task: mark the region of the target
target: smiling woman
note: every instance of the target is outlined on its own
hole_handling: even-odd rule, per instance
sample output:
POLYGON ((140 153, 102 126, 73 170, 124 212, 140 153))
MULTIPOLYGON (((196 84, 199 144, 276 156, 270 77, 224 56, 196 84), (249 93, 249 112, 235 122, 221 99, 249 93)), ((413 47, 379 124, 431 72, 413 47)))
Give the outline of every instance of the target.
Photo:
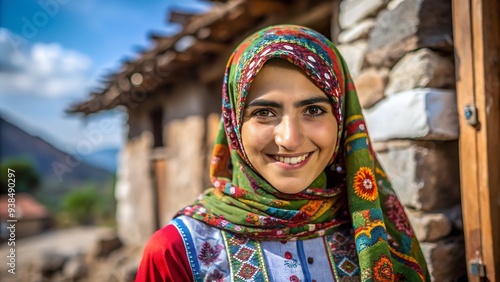
POLYGON ((272 59, 265 64, 251 83, 242 125, 242 143, 249 161, 255 170, 275 188, 279 191, 288 194, 294 194, 302 191, 310 185, 325 168, 332 159, 337 139, 339 127, 330 101, 323 91, 298 67, 284 60, 278 59, 272 59))
POLYGON ((213 186, 205 191, 196 202, 180 211, 170 224, 156 232, 146 245, 136 281, 429 281, 429 274, 417 240, 402 207, 372 149, 355 89, 345 64, 332 42, 313 30, 298 26, 282 25, 265 28, 244 40, 229 59, 224 79, 221 126, 214 149, 210 174, 213 186))

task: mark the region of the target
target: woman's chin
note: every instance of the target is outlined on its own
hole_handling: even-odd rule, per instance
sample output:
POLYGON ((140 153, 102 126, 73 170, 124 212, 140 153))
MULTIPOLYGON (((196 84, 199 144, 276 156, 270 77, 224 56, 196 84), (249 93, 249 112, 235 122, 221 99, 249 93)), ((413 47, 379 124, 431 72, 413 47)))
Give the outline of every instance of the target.
POLYGON ((294 194, 299 193, 303 191, 309 186, 301 183, 293 183, 281 182, 277 185, 273 185, 274 188, 282 193, 287 194, 294 194))

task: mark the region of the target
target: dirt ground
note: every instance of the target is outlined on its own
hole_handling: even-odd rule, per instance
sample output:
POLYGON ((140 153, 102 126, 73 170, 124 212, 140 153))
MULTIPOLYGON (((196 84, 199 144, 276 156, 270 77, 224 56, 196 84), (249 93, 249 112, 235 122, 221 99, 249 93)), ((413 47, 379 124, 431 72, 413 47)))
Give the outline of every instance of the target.
POLYGON ((121 257, 130 255, 127 250, 123 248, 117 252, 111 254, 106 258, 89 258, 97 240, 102 236, 113 231, 103 227, 88 226, 59 230, 47 231, 42 234, 16 240, 15 252, 16 258, 16 274, 12 274, 8 272, 9 252, 10 247, 4 241, 0 247, 0 281, 5 282, 14 282, 35 281, 39 282, 52 281, 72 281, 58 274, 49 278, 42 277, 40 273, 36 273, 46 252, 61 254, 68 257, 73 257, 78 254, 85 254, 88 271, 86 278, 78 281, 108 281, 112 280, 119 281, 124 281, 118 278, 119 275, 112 275, 112 272, 117 270, 114 264, 120 263, 121 257), (117 279, 110 279, 114 276, 117 279))

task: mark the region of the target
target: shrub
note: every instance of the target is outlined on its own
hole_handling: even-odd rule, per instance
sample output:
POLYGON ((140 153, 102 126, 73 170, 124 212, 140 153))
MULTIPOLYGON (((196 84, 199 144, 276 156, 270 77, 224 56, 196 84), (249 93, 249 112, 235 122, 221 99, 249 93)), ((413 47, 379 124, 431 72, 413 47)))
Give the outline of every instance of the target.
POLYGON ((91 186, 84 186, 83 188, 79 188, 68 191, 63 198, 62 205, 62 210, 72 222, 80 224, 93 224, 99 216, 101 208, 103 204, 103 199, 97 189, 91 186))

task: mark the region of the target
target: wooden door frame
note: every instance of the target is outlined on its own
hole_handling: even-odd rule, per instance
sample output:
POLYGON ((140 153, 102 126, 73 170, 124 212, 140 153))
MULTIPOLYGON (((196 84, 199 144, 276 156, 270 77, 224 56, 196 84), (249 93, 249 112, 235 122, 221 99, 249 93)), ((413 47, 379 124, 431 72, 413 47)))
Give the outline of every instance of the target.
POLYGON ((500 280, 500 98, 500 21, 498 20, 499 4, 497 0, 452 0, 457 92, 457 103, 459 115, 460 131, 460 163, 462 206, 468 275, 470 281, 495 281, 500 280), (468 106, 476 106, 478 122, 476 126, 470 125, 465 117, 464 110, 468 106), (474 262, 485 267, 485 277, 476 276, 470 265, 474 262))

